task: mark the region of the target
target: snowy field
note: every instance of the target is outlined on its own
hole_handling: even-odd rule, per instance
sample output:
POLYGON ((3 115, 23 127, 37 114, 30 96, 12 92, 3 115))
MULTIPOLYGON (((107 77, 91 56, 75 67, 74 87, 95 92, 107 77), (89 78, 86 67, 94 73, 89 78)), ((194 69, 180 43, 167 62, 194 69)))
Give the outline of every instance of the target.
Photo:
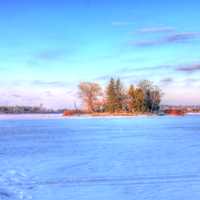
POLYGON ((21 115, 21 117, 17 116, 0 117, 0 200, 77 200, 180 200, 200 200, 200 115, 190 115, 183 117, 171 117, 167 116, 159 117, 127 117, 94 118, 80 117, 64 118, 55 115, 46 117, 30 116, 27 118, 21 115))

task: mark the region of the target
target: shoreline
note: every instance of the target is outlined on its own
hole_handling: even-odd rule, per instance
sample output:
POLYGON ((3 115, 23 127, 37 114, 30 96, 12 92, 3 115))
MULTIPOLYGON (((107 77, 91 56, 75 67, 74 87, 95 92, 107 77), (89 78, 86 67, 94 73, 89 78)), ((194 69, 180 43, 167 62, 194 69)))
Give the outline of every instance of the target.
POLYGON ((92 113, 88 115, 96 117, 97 116, 103 116, 101 117, 106 116, 104 117, 111 116, 126 116, 124 117, 129 116, 152 116, 157 114, 149 113, 109 113, 105 112, 107 113, 92 113))
POLYGON ((76 114, 67 116, 63 116, 63 114, 61 113, 54 114, 56 113, 48 114, 36 114, 38 113, 30 114, 21 114, 23 113, 17 114, 0 114, 0 121, 7 120, 57 120, 62 119, 60 120, 68 119, 72 119, 91 118, 106 118, 104 119, 113 118, 128 118, 147 117, 180 117, 189 116, 193 115, 200 116, 200 113, 193 113, 189 112, 191 113, 187 113, 184 115, 168 115, 168 114, 161 116, 157 114, 149 113, 129 113, 131 114, 123 113, 101 113, 83 114, 76 114))

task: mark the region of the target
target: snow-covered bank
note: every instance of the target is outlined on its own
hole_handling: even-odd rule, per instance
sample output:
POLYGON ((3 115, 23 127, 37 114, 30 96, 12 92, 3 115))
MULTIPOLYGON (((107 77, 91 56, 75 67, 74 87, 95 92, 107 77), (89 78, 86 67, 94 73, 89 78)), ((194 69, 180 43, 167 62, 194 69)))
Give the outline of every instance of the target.
POLYGON ((0 120, 30 120, 55 119, 110 119, 115 118, 113 119, 122 118, 137 118, 152 117, 156 117, 157 115, 142 114, 138 115, 95 115, 83 114, 79 115, 63 116, 63 114, 0 114, 0 120))
POLYGON ((196 113, 198 112, 190 112, 186 114, 189 115, 200 115, 200 112, 196 113))
POLYGON ((34 119, 60 119, 62 118, 62 114, 0 114, 0 120, 10 120, 15 119, 13 120, 20 119, 18 120, 22 119, 20 120, 27 119, 31 119, 29 120, 34 119))
MULTIPOLYGON (((86 114, 67 116, 63 116, 63 114, 0 114, 0 120, 32 120, 53 119, 93 119, 91 118, 98 119, 102 119, 123 118, 121 119, 126 118, 146 118, 146 117, 150 118, 161 117, 159 116, 155 114, 147 114, 129 115, 92 115, 86 114)), ((200 113, 188 113, 184 116, 195 115, 200 115, 200 113)), ((167 116, 171 116, 169 115, 164 115, 167 116)), ((164 116, 160 116, 162 117, 164 116)))

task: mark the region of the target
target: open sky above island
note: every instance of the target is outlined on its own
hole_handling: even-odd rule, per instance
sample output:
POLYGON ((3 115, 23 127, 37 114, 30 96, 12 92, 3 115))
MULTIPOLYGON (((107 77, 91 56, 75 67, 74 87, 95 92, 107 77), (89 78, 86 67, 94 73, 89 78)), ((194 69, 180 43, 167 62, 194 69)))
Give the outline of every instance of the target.
POLYGON ((94 81, 104 85, 112 77, 120 77, 126 86, 131 83, 136 84, 139 80, 150 79, 160 86, 165 94, 163 98, 163 104, 200 104, 200 28, 199 24, 200 14, 200 2, 196 0, 172 0, 165 1, 157 0, 103 0, 99 1, 91 0, 31 0, 27 1, 17 0, 0 1, 0 96, 0 105, 37 105, 41 103, 48 107, 72 107, 74 102, 77 101, 77 86, 80 81, 94 81))

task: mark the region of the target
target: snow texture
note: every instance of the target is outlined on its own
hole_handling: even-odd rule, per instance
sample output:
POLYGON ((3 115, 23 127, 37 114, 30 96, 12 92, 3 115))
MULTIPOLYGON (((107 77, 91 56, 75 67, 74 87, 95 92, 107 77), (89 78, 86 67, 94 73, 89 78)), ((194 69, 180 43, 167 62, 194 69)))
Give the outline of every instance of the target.
POLYGON ((154 200, 168 199, 171 200, 185 199, 200 200, 200 115, 191 115, 183 117, 156 116, 147 117, 143 116, 139 117, 99 117, 95 118, 87 117, 80 117, 62 118, 61 116, 49 117, 36 116, 22 117, 5 117, 1 116, 0 127, 0 200, 113 200, 139 200, 143 199, 154 200))

